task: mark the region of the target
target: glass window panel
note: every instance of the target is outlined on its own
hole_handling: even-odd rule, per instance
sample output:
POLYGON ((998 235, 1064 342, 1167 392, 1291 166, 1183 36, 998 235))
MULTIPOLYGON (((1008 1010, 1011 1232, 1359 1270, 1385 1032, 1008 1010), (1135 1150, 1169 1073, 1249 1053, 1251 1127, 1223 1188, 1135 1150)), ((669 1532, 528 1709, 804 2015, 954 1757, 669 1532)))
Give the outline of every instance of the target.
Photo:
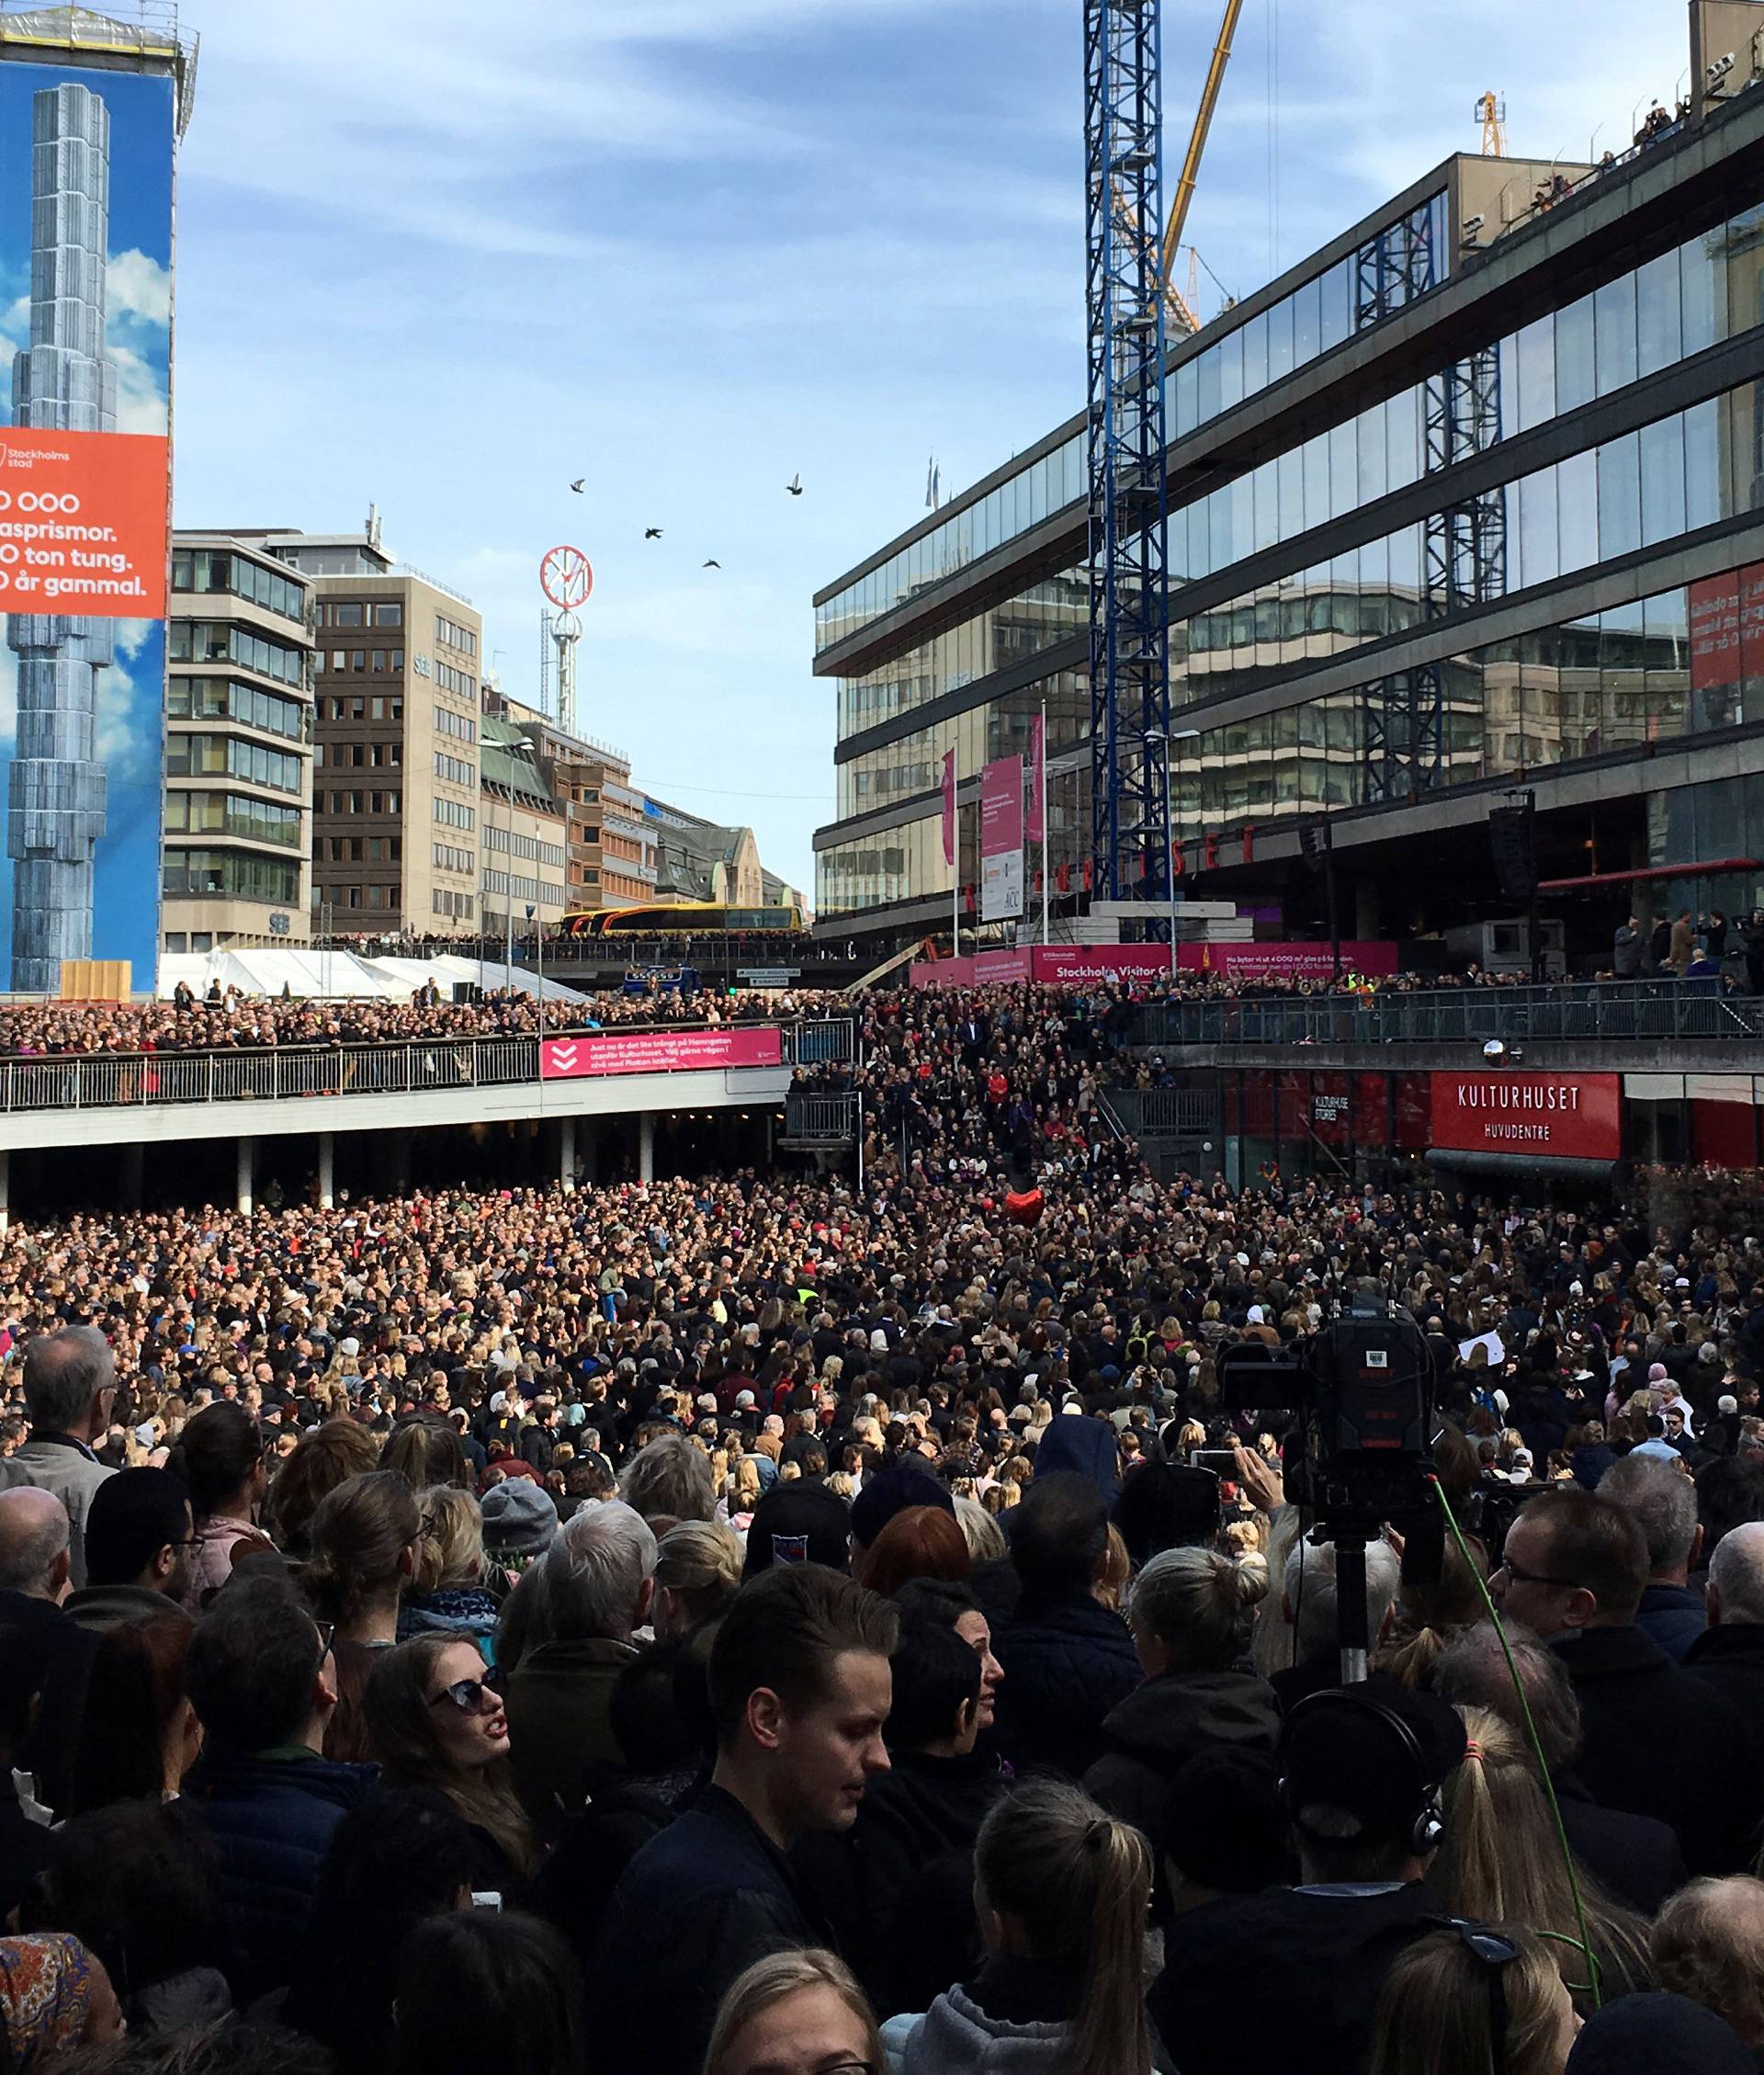
POLYGON ((1639 438, 1633 433, 1601 445, 1597 452, 1598 513, 1598 552, 1601 560, 1632 551, 1641 545, 1639 438))
POLYGON ((1386 444, 1385 406, 1380 403, 1361 414, 1356 443, 1356 492, 1358 503, 1364 505, 1384 494, 1386 485, 1386 444))
POLYGON ((1520 567, 1517 583, 1524 588, 1555 579, 1559 573, 1556 471, 1548 468, 1525 478, 1518 484, 1520 567))
POLYGON ((1344 258, 1322 275, 1320 285, 1321 312, 1321 347, 1327 352, 1351 336, 1352 326, 1351 263, 1344 258))
POLYGON ((1588 296, 1556 312, 1555 350, 1556 404, 1558 412, 1570 411, 1591 400, 1596 392, 1593 300, 1588 296))
POLYGON ((1253 471, 1252 478, 1255 508, 1254 540, 1257 551, 1273 546, 1280 538, 1277 464, 1272 460, 1261 464, 1253 471))
POLYGON ((1189 581, 1196 581, 1209 573, 1211 567, 1208 534, 1208 512, 1206 499, 1196 499, 1186 507, 1187 573, 1189 581))
POLYGON ((1764 293, 1764 274, 1758 270, 1758 252, 1764 231, 1764 205, 1739 211, 1717 236, 1716 264, 1721 280, 1717 291, 1717 321, 1721 336, 1735 336, 1760 322, 1760 295, 1764 293))
POLYGON ((1682 415, 1684 431, 1687 529, 1693 529, 1714 523, 1721 516, 1721 459, 1720 404, 1712 398, 1689 408, 1682 415))
POLYGON ((1290 300, 1293 307, 1294 338, 1294 367, 1302 367, 1317 357, 1321 347, 1321 312, 1320 281, 1312 279, 1295 290, 1290 300))
POLYGON ((1594 294, 1596 356, 1599 394, 1605 395, 1636 379, 1636 321, 1634 276, 1624 276, 1600 288, 1594 294))
POLYGON ((1330 517, 1340 517, 1354 509, 1358 499, 1357 420, 1348 419, 1331 428, 1328 437, 1330 507, 1330 517))
POLYGON ((1676 415, 1643 427, 1639 432, 1643 541, 1650 545, 1676 537, 1685 530, 1686 503, 1684 431, 1682 420, 1676 415))
POLYGON ((1291 299, 1287 298, 1272 305, 1266 313, 1268 339, 1268 368, 1270 383, 1277 381, 1292 371, 1294 366, 1293 345, 1293 312, 1291 299))
POLYGON ((1391 396, 1385 403, 1387 487, 1392 493, 1418 480, 1421 473, 1420 421, 1418 391, 1412 388, 1391 396))
POLYGON ((1720 335, 1717 310, 1719 289, 1717 271, 1712 254, 1712 239, 1719 233, 1706 233, 1685 243, 1679 249, 1680 324, 1682 352, 1687 356, 1704 349, 1720 335))
POLYGON ((1556 413, 1554 357, 1554 326, 1552 317, 1545 316, 1521 330, 1515 341, 1518 368, 1518 429, 1523 432, 1546 422, 1556 413))
POLYGON ((1231 498, 1227 489, 1211 493, 1206 500, 1210 566, 1214 571, 1227 569, 1234 559, 1231 536, 1231 498))
POLYGON ((1496 344, 1497 393, 1500 425, 1510 433, 1521 423, 1519 360, 1517 334, 1508 334, 1496 344))
POLYGON ((1681 356, 1681 319, 1678 251, 1674 249, 1645 264, 1636 272, 1638 348, 1638 372, 1643 378, 1675 363, 1681 356))
POLYGON ((1195 429, 1198 424, 1198 389, 1197 357, 1192 356, 1178 367, 1175 372, 1175 421, 1172 429, 1175 437, 1185 437, 1195 429))
POLYGON ((1245 400, 1242 339, 1240 331, 1226 334, 1217 346, 1220 370, 1220 409, 1229 410, 1245 400))
POLYGON ((1235 554, 1240 557, 1251 552, 1255 546, 1255 502, 1253 475, 1246 474, 1237 479, 1222 494, 1228 495, 1232 506, 1231 533, 1235 554))
POLYGON ((1565 459, 1555 470, 1558 518, 1558 568, 1563 574, 1597 561, 1600 552, 1597 464, 1594 452, 1589 450, 1565 459))
POLYGON ((1305 528, 1304 481, 1302 453, 1299 448, 1292 448, 1279 455, 1276 461, 1279 513, 1279 539, 1291 539, 1305 528))
POLYGON ((1206 424, 1218 415, 1221 408, 1221 357, 1219 349, 1216 346, 1207 348, 1198 357, 1198 408, 1200 423, 1206 424))
POLYGON ((1718 413, 1724 425, 1726 478, 1722 500, 1724 516, 1745 511, 1758 501, 1760 433, 1764 431, 1764 414, 1760 414, 1754 387, 1734 391, 1716 401, 1718 413))
POLYGON ((1241 326, 1244 392, 1246 398, 1252 396, 1267 385, 1269 358, 1267 314, 1263 312, 1241 326))
POLYGON ((1329 516, 1329 468, 1328 435, 1319 435, 1306 442, 1302 449, 1304 483, 1304 525, 1308 528, 1326 523, 1329 516))

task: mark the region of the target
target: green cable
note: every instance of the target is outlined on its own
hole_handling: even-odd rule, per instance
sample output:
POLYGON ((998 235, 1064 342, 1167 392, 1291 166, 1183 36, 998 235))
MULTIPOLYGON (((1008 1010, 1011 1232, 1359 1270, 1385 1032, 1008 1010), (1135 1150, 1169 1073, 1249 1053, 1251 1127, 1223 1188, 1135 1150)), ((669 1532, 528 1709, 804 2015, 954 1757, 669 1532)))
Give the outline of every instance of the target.
MULTIPOLYGON (((1556 1795, 1530 1706, 1498 1612, 1481 1570, 1471 1551, 1437 1474, 1430 1471, 1426 1478, 1439 1502, 1457 1548, 1474 1579, 1499 1643, 1519 1702, 1526 1732, 1537 1762, 1558 1845, 1566 1870, 1579 1933, 1578 1948, 1587 1960, 1590 1981, 1583 1987, 1596 2009, 1602 2007, 1600 1963, 1591 1946, 1581 1890, 1556 1795)), ((1577 1942, 1562 1933, 1542 1933, 1542 1937, 1573 1946, 1577 1942)), ((1584 1985, 1568 1984, 1572 1991, 1584 1985)))

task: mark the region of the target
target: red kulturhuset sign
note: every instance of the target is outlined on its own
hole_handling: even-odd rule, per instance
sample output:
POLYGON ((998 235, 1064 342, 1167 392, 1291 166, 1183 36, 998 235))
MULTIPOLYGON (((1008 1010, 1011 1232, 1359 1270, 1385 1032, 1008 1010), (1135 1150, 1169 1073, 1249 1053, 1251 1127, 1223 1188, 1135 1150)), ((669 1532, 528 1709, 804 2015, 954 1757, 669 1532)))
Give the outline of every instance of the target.
POLYGON ((1431 1076, 1431 1144, 1435 1149, 1542 1154, 1560 1158, 1616 1160, 1621 1154, 1621 1076, 1614 1073, 1568 1075, 1513 1071, 1464 1073, 1434 1072, 1431 1076))
POLYGON ((550 1080, 663 1072, 778 1065, 782 1063, 782 1034, 775 1026, 584 1035, 546 1040, 541 1047, 541 1078, 550 1080))

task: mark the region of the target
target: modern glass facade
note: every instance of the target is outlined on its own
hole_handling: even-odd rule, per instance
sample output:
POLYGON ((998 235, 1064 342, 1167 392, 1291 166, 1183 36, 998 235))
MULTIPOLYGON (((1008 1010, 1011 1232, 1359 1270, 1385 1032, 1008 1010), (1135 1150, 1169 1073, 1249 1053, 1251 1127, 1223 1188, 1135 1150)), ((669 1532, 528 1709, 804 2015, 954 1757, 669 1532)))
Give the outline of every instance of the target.
MULTIPOLYGON (((1180 743, 1172 770, 1173 818, 1184 836, 1393 799, 1385 746, 1425 708, 1438 743, 1409 787, 1448 788, 1764 722, 1764 588, 1746 520, 1764 510, 1764 205, 1734 181, 1718 221, 1705 203, 1674 220, 1657 200, 1650 232, 1579 266, 1566 232, 1577 208, 1557 210, 1523 296, 1495 283, 1459 324, 1450 361, 1395 340, 1329 422, 1296 414, 1170 514, 1172 713, 1199 736, 1180 743), (1621 572, 1623 602, 1582 610, 1588 584, 1621 572), (1720 632, 1757 620, 1757 656, 1720 632), (1693 548, 1694 582, 1662 565, 1693 548)), ((1088 568, 1080 559, 963 617, 949 589, 867 669, 838 679, 837 821, 819 835, 818 911, 824 918, 949 892, 936 793, 943 756, 953 747, 965 782, 989 758, 1027 748, 1033 718, 1046 703, 1049 754, 1071 766, 1050 786, 1050 858, 1080 856, 1089 786, 1088 568)), ((1445 194, 1243 324, 1204 334, 1170 369, 1172 444, 1393 315, 1404 296, 1367 305, 1367 253, 1447 240, 1445 194)), ((823 651, 991 550, 977 505, 925 534, 822 602, 816 624, 823 651)), ((1012 478, 1022 501, 998 506, 1001 541, 1063 507, 1081 526, 1081 434, 1012 478)), ((1541 219, 1510 241, 1537 245, 1541 219)))

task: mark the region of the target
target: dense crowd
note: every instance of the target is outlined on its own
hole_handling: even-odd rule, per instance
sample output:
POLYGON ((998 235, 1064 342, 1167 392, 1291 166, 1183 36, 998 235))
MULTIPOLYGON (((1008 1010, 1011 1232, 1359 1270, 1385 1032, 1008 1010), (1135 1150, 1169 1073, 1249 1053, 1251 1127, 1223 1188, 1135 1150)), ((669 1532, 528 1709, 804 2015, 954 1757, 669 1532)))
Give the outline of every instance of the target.
POLYGON ((1298 2061, 1329 2075, 1523 2075, 1750 2067, 1764 2043, 1764 1886, 1752 1877, 1764 1809, 1764 1262, 1746 1196, 1657 1224, 1646 1207, 1571 1211, 1445 1193, 1159 1184, 1093 1112, 1117 1056, 1125 998, 1009 992, 869 1000, 864 1066, 876 1123, 864 1182, 753 1173, 569 1193, 449 1191, 246 1215, 208 1208, 14 1223, 0 1242, 0 2012, 16 2069, 579 2073, 1210 2075, 1298 2061), (1405 1305, 1421 1328, 1442 1420, 1432 1460, 1466 1538, 1405 1572, 1395 1528, 1365 1555, 1373 1678, 1340 1686, 1336 1543, 1285 1496, 1291 1417, 1227 1400, 1226 1357, 1307 1343, 1357 1293, 1405 1305))

